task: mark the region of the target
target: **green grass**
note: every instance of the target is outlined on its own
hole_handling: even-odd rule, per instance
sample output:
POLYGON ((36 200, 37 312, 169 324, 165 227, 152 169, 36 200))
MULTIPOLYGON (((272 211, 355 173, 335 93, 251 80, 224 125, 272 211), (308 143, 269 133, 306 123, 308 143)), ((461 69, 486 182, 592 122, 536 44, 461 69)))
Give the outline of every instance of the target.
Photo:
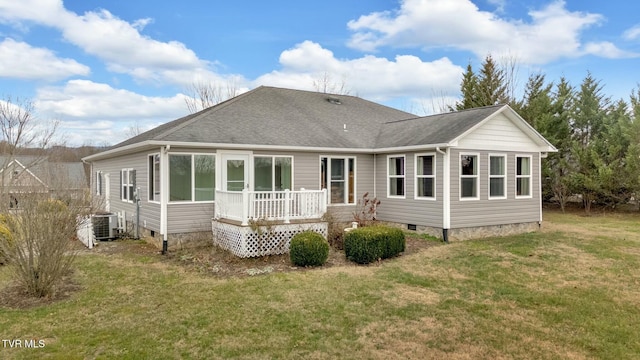
MULTIPOLYGON (((338 267, 237 278, 220 279, 184 269, 158 256, 127 254, 78 256, 75 277, 82 289, 61 302, 29 309, 0 308, 0 339, 44 339, 46 347, 38 349, 0 349, 0 359, 41 358, 75 359, 94 358, 154 359, 197 358, 295 359, 480 358, 563 359, 572 358, 634 359, 640 356, 640 216, 634 214, 585 217, 553 212, 545 214, 544 230, 537 233, 432 246, 418 253, 389 260, 379 265, 338 267)), ((0 268, 0 289, 8 283, 10 275, 6 268, 0 268)))

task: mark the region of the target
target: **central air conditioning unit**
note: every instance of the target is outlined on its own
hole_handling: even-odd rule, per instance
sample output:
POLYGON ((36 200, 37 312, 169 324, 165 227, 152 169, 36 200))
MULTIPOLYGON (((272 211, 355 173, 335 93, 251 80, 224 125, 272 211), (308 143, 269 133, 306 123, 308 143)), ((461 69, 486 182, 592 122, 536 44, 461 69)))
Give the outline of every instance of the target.
POLYGON ((118 214, 97 214, 92 216, 92 222, 94 234, 96 240, 108 240, 116 238, 117 231, 118 225, 118 214))

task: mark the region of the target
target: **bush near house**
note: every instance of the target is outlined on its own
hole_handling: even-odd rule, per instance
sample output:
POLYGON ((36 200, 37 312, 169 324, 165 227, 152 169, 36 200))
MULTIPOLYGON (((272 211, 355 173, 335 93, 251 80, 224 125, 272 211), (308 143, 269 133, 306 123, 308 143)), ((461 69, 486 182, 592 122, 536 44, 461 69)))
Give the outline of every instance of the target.
POLYGON ((393 257, 399 254, 405 250, 406 243, 404 234, 401 229, 384 226, 373 226, 354 229, 345 234, 344 243, 345 256, 350 260, 360 264, 367 264, 382 259, 393 257))
POLYGON ((318 266, 322 265, 327 261, 329 252, 329 245, 322 235, 315 232, 308 231, 293 235, 290 244, 290 258, 292 263, 297 266, 318 266))

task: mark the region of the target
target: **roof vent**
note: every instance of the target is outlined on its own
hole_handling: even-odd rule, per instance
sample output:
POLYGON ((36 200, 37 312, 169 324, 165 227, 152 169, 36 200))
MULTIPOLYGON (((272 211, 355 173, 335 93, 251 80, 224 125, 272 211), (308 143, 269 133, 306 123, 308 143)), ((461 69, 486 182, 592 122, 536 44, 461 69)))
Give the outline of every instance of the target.
POLYGON ((327 101, 331 103, 336 105, 340 105, 342 104, 339 98, 331 96, 327 98, 327 101))

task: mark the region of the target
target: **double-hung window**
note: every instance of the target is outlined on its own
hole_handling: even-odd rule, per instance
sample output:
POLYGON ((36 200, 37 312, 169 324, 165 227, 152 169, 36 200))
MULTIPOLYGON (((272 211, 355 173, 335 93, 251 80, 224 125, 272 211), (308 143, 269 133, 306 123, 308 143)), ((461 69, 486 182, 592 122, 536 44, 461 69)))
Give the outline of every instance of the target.
POLYGON ((420 199, 435 199, 435 154, 417 154, 415 158, 415 174, 416 178, 415 183, 416 185, 415 198, 420 199))
POLYGON ((149 192, 148 197, 149 201, 160 201, 160 154, 154 154, 149 156, 148 171, 149 179, 148 186, 149 192))
POLYGON ((528 198, 532 197, 531 180, 531 164, 531 156, 516 156, 516 198, 528 198))
POLYGON ((388 197, 398 197, 405 198, 405 155, 397 156, 391 156, 391 155, 387 157, 388 188, 388 197))
POLYGON ((489 155, 489 199, 506 199, 506 155, 489 155))
POLYGON ((292 170, 293 158, 289 156, 254 156, 254 187, 256 191, 282 191, 288 189, 293 191, 292 170))
POLYGON ((184 202, 203 201, 213 201, 215 190, 215 155, 209 154, 169 154, 169 201, 180 201, 184 202))
POLYGON ((121 192, 121 201, 132 202, 134 201, 134 193, 136 178, 135 180, 136 175, 136 171, 132 169, 122 169, 121 172, 121 188, 120 186, 121 192))
POLYGON ((327 189, 329 193, 329 204, 355 204, 355 185, 356 181, 355 168, 355 157, 321 157, 320 166, 320 185, 322 189, 327 189))
POLYGON ((102 191, 103 183, 103 175, 102 171, 97 171, 96 174, 96 195, 99 196, 103 195, 103 189, 102 191))
POLYGON ((475 200, 479 199, 479 175, 478 162, 479 156, 476 154, 460 154, 460 198, 464 200, 475 200))

